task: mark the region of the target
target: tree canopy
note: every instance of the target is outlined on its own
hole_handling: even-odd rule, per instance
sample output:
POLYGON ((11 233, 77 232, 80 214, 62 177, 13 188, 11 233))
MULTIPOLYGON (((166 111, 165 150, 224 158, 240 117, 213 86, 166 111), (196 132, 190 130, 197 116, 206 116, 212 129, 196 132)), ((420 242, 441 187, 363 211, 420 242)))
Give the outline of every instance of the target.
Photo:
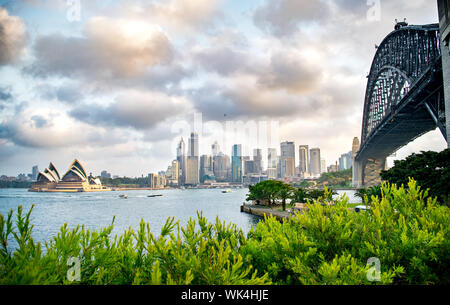
POLYGON ((449 203, 450 191, 450 149, 447 149, 440 152, 428 151, 423 151, 418 154, 414 153, 403 160, 396 160, 393 167, 385 171, 381 171, 380 175, 383 180, 400 185, 407 185, 409 177, 414 178, 421 187, 425 189, 429 189, 429 195, 438 197, 438 201, 443 204, 449 203))

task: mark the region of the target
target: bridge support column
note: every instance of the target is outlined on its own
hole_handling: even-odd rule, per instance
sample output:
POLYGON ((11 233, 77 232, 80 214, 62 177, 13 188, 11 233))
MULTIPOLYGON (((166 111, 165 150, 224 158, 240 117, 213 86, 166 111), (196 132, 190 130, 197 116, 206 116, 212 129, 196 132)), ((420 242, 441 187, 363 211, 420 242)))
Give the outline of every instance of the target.
POLYGON ((450 136, 450 50, 448 45, 446 46, 442 44, 441 46, 442 50, 442 56, 443 76, 444 90, 445 106, 446 128, 447 140, 448 148, 450 148, 450 140, 449 142, 450 136))
POLYGON ((369 187, 381 184, 381 179, 380 174, 381 170, 385 170, 387 169, 387 165, 386 158, 379 158, 375 159, 368 159, 366 163, 362 172, 363 179, 363 183, 364 187, 369 187))
POLYGON ((443 79, 444 91, 445 105, 446 127, 447 140, 448 148, 450 148, 450 86, 450 16, 446 2, 448 3, 448 1, 442 0, 438 0, 438 8, 440 24, 440 30, 442 62, 443 79))
POLYGON ((353 160, 352 177, 352 187, 357 188, 361 188, 363 183, 362 178, 362 171, 363 165, 361 161, 359 161, 353 160))

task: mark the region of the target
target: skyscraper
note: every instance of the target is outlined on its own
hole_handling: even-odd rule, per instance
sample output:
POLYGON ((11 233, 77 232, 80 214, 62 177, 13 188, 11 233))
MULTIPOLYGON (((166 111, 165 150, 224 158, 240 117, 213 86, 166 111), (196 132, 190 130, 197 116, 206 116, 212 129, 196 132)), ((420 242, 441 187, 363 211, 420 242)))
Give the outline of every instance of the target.
POLYGON ((198 185, 200 181, 199 180, 199 157, 189 156, 186 159, 186 173, 185 184, 188 185, 198 185))
POLYGON ((188 151, 188 155, 192 157, 199 157, 199 141, 198 134, 194 132, 192 132, 190 137, 189 140, 188 151))
POLYGON ((254 169, 253 167, 253 172, 257 174, 261 174, 262 172, 262 150, 260 149, 254 149, 253 157, 254 165, 253 163, 254 169))
POLYGON ((235 183, 242 183, 242 168, 242 148, 241 144, 234 144, 232 150, 232 182, 235 183))
POLYGON ((216 140, 213 145, 212 143, 211 149, 212 147, 212 156, 214 157, 218 155, 220 151, 220 147, 218 143, 217 142, 216 140))
POLYGON ((229 156, 224 154, 221 152, 219 152, 218 155, 213 157, 213 170, 217 181, 223 181, 227 180, 228 174, 228 170, 230 166, 230 160, 229 156))
POLYGON ((276 148, 268 148, 268 163, 267 167, 270 168, 277 168, 277 152, 276 148))
POLYGON ((321 165, 320 148, 311 148, 310 151, 310 171, 311 175, 316 177, 320 176, 321 172, 321 165))
POLYGON ((177 160, 179 163, 179 185, 184 185, 185 181, 186 171, 186 161, 185 148, 185 144, 183 139, 182 137, 177 147, 177 160))
POLYGON ((293 142, 285 141, 287 142, 283 142, 280 144, 281 158, 281 176, 282 178, 289 177, 294 177, 295 175, 295 143, 293 142))
POLYGON ((338 167, 339 171, 345 170, 351 168, 352 166, 352 151, 349 152, 341 155, 339 159, 339 165, 338 167))
POLYGON ((213 176, 213 165, 211 156, 207 155, 202 155, 200 158, 200 182, 202 182, 203 183, 205 179, 205 176, 213 176))
POLYGON ((198 133, 192 132, 189 139, 188 144, 188 156, 186 159, 186 171, 185 184, 192 185, 196 185, 200 183, 199 176, 199 142, 198 133))
POLYGON ((325 159, 321 159, 321 164, 320 162, 321 166, 321 170, 320 173, 323 174, 321 173, 326 173, 327 171, 326 163, 325 159))
POLYGON ((308 145, 300 145, 299 148, 299 168, 301 173, 306 174, 304 173, 308 174, 310 170, 309 167, 309 161, 310 163, 309 156, 309 149, 308 145))
POLYGON ((36 181, 37 179, 38 173, 39 175, 39 170, 37 165, 36 165, 32 167, 32 181, 36 181))

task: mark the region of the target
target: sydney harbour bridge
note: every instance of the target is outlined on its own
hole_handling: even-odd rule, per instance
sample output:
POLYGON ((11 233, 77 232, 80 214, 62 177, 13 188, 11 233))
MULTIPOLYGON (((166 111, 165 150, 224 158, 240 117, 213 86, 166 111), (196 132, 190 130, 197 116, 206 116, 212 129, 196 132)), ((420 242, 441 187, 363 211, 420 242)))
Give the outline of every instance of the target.
POLYGON ((445 120, 449 120, 450 101, 449 91, 450 80, 444 77, 448 75, 447 68, 450 62, 450 51, 448 47, 448 39, 443 41, 440 26, 439 24, 419 25, 409 25, 404 22, 396 23, 395 30, 386 36, 378 47, 372 63, 367 83, 364 105, 361 138, 361 143, 354 143, 353 182, 353 187, 367 187, 381 183, 379 172, 386 168, 386 157, 423 134, 438 128, 448 143, 449 122, 445 120))

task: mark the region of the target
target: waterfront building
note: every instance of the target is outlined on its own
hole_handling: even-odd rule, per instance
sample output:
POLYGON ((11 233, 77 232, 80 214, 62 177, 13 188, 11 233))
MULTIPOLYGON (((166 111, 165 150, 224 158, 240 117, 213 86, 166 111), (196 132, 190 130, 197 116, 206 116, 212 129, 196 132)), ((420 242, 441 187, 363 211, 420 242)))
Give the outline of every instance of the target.
POLYGON ((31 176, 32 181, 37 181, 37 177, 39 173, 38 165, 36 165, 32 167, 32 178, 31 176))
POLYGON ((281 178, 290 177, 294 177, 295 175, 295 143, 293 142, 285 141, 287 142, 283 142, 280 144, 281 158, 281 178))
POLYGON ((166 177, 163 175, 159 175, 154 173, 150 173, 149 175, 148 173, 148 179, 150 188, 159 189, 164 188, 166 184, 166 177))
POLYGON ((304 176, 306 175, 304 174, 309 174, 310 169, 309 168, 309 162, 310 164, 309 155, 309 146, 307 145, 300 145, 299 148, 299 166, 300 174, 304 176))
POLYGON ((310 172, 312 177, 319 177, 321 173, 321 165, 320 148, 311 148, 310 151, 310 172))
POLYGON ((336 164, 328 166, 327 168, 327 172, 329 173, 331 172, 335 172, 339 171, 339 167, 336 161, 336 164))
POLYGON ((101 185, 100 179, 92 177, 92 175, 87 175, 85 170, 81 163, 76 158, 70 166, 67 172, 61 178, 56 168, 53 163, 50 163, 49 167, 42 172, 39 173, 36 181, 29 190, 32 191, 65 192, 80 192, 103 191, 109 191, 110 189, 101 185))
POLYGON ((199 160, 198 156, 188 156, 186 159, 186 170, 185 185, 192 185, 190 186, 198 185, 200 181, 199 180, 199 160))
POLYGON ((234 144, 232 150, 232 165, 231 163, 232 181, 234 183, 242 183, 243 179, 242 156, 242 148, 241 144, 234 144))
POLYGON ((213 167, 212 157, 207 155, 202 155, 200 158, 200 182, 203 183, 207 180, 215 180, 214 174, 213 167))
POLYGON ((171 164, 172 165, 169 165, 165 174, 167 182, 170 186, 174 187, 179 185, 179 174, 180 170, 179 168, 179 164, 178 160, 173 160, 171 164))
POLYGON ((326 173, 327 171, 326 163, 325 159, 321 159, 320 165, 321 163, 321 169, 320 173, 323 174, 321 173, 326 173))

